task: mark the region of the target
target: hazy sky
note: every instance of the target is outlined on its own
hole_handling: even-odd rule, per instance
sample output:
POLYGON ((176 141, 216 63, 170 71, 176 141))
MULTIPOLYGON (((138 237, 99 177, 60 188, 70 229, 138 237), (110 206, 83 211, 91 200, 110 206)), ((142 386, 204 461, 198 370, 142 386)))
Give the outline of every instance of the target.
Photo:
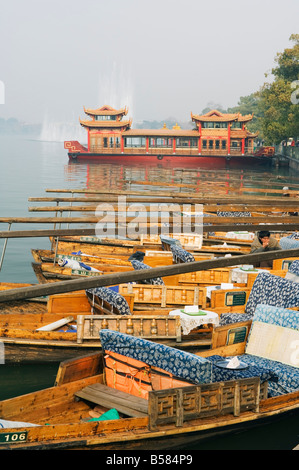
POLYGON ((94 108, 107 104, 120 108, 127 104, 133 123, 142 120, 160 120, 172 116, 184 121, 189 120, 191 112, 198 113, 210 102, 218 103, 225 107, 236 105, 240 97, 256 91, 266 81, 265 74, 273 67, 276 53, 292 46, 289 38, 292 33, 298 33, 299 15, 299 0, 149 0, 1 0, 0 23, 0 80, 5 86, 5 103, 0 105, 0 117, 14 117, 30 123, 41 123, 46 115, 50 120, 78 122, 79 116, 84 117, 83 106, 94 108))

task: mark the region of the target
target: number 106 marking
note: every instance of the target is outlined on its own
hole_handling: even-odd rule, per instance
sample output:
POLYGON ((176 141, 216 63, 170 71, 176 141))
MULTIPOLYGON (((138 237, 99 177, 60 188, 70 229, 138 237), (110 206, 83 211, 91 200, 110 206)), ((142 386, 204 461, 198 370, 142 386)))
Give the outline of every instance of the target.
POLYGON ((27 432, 16 432, 12 433, 0 434, 0 444, 2 444, 12 442, 25 442, 27 439, 27 432))

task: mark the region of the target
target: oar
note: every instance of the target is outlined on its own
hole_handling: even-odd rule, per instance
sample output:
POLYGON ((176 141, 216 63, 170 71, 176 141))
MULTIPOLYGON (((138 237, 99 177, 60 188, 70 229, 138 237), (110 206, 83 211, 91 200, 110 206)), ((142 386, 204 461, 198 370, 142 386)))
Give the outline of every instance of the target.
POLYGON ((57 282, 3 291, 0 292, 0 302, 5 301, 17 300, 74 291, 79 290, 98 287, 116 285, 129 282, 136 282, 156 277, 164 277, 179 274, 229 266, 233 266, 243 264, 254 264, 260 261, 295 257, 299 255, 299 248, 294 249, 271 251, 263 253, 213 259, 214 260, 198 261, 174 265, 120 273, 115 273, 88 278, 57 282))

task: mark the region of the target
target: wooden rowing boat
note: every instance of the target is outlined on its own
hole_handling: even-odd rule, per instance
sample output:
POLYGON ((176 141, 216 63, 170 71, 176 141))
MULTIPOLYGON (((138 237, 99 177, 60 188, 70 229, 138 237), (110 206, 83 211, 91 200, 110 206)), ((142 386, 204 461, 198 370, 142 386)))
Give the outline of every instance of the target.
MULTIPOLYGON (((298 364, 288 365, 291 360, 289 344, 275 344, 277 354, 283 352, 282 362, 269 356, 266 367, 258 345, 253 356, 255 328, 262 323, 268 342, 272 340, 269 336, 278 332, 268 322, 256 320, 251 329, 251 335, 246 347, 244 342, 196 354, 191 354, 152 342, 107 330, 102 331, 103 352, 73 359, 60 364, 54 387, 5 400, 0 403, 0 445, 2 449, 114 449, 139 449, 148 450, 167 449, 222 433, 236 432, 245 427, 262 425, 289 413, 299 413, 299 383, 298 364), (284 392, 285 380, 291 380, 292 386, 284 392), (227 362, 232 365, 228 368, 222 362, 227 362)), ((282 328, 294 338, 299 333, 290 330, 287 319, 282 328)), ((266 313, 262 310, 260 316, 266 313)), ((282 316, 281 310, 277 315, 282 316)))
MULTIPOLYGON (((137 284, 120 284, 117 289, 128 304, 128 314, 121 314, 112 304, 84 291, 53 295, 45 298, 35 298, 31 300, 19 300, 0 303, 0 340, 4 347, 5 363, 18 362, 57 362, 87 352, 96 351, 100 348, 99 331, 106 328, 169 344, 177 348, 192 350, 214 347, 220 342, 216 339, 218 321, 214 318, 201 325, 195 326, 190 316, 191 325, 183 328, 181 316, 173 314, 186 306, 198 305, 207 312, 213 312, 214 317, 224 312, 244 313, 249 290, 245 288, 235 289, 233 293, 227 289, 216 289, 208 300, 206 289, 195 286, 168 286, 137 284), (234 305, 233 295, 243 296, 242 301, 234 305)), ((1 283, 0 290, 7 290, 25 285, 1 283)), ((221 339, 222 343, 227 339, 222 335, 221 339)))

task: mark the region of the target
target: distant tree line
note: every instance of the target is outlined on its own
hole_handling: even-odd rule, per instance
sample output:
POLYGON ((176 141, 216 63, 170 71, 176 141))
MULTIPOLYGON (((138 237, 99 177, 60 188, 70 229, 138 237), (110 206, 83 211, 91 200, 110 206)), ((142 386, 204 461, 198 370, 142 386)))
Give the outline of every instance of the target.
POLYGON ((0 134, 15 134, 19 135, 26 134, 34 135, 39 134, 41 129, 41 125, 27 124, 19 121, 19 120, 15 118, 3 119, 5 118, 0 118, 0 134))
MULTIPOLYGON (((235 113, 239 112, 243 115, 254 113, 253 119, 247 125, 248 130, 252 132, 259 132, 259 137, 265 144, 270 145, 277 144, 290 138, 299 139, 299 34, 294 34, 290 36, 290 41, 294 43, 293 47, 287 48, 282 52, 277 54, 275 58, 276 65, 271 71, 272 81, 264 83, 259 90, 247 96, 242 96, 236 106, 225 109, 220 105, 209 103, 201 112, 203 115, 212 109, 217 109, 222 112, 231 113, 235 113)), ((165 122, 169 129, 176 123, 174 118, 163 121, 144 121, 137 127, 142 128, 162 128, 165 122)), ((186 128, 194 127, 191 122, 186 123, 178 123, 181 127, 186 128)), ((268 73, 264 76, 268 79, 268 73)))
MULTIPOLYGON (((272 69, 271 74, 273 77, 273 81, 264 83, 258 91, 247 96, 241 97, 237 106, 227 110, 227 112, 239 112, 242 114, 254 113, 254 118, 247 126, 250 131, 259 131, 259 135, 268 145, 277 144, 284 140, 291 138, 297 140, 299 137, 299 34, 292 34, 290 39, 295 45, 291 48, 287 48, 282 52, 277 54, 275 60, 277 65, 272 69)), ((265 74, 266 78, 269 76, 265 74)))

